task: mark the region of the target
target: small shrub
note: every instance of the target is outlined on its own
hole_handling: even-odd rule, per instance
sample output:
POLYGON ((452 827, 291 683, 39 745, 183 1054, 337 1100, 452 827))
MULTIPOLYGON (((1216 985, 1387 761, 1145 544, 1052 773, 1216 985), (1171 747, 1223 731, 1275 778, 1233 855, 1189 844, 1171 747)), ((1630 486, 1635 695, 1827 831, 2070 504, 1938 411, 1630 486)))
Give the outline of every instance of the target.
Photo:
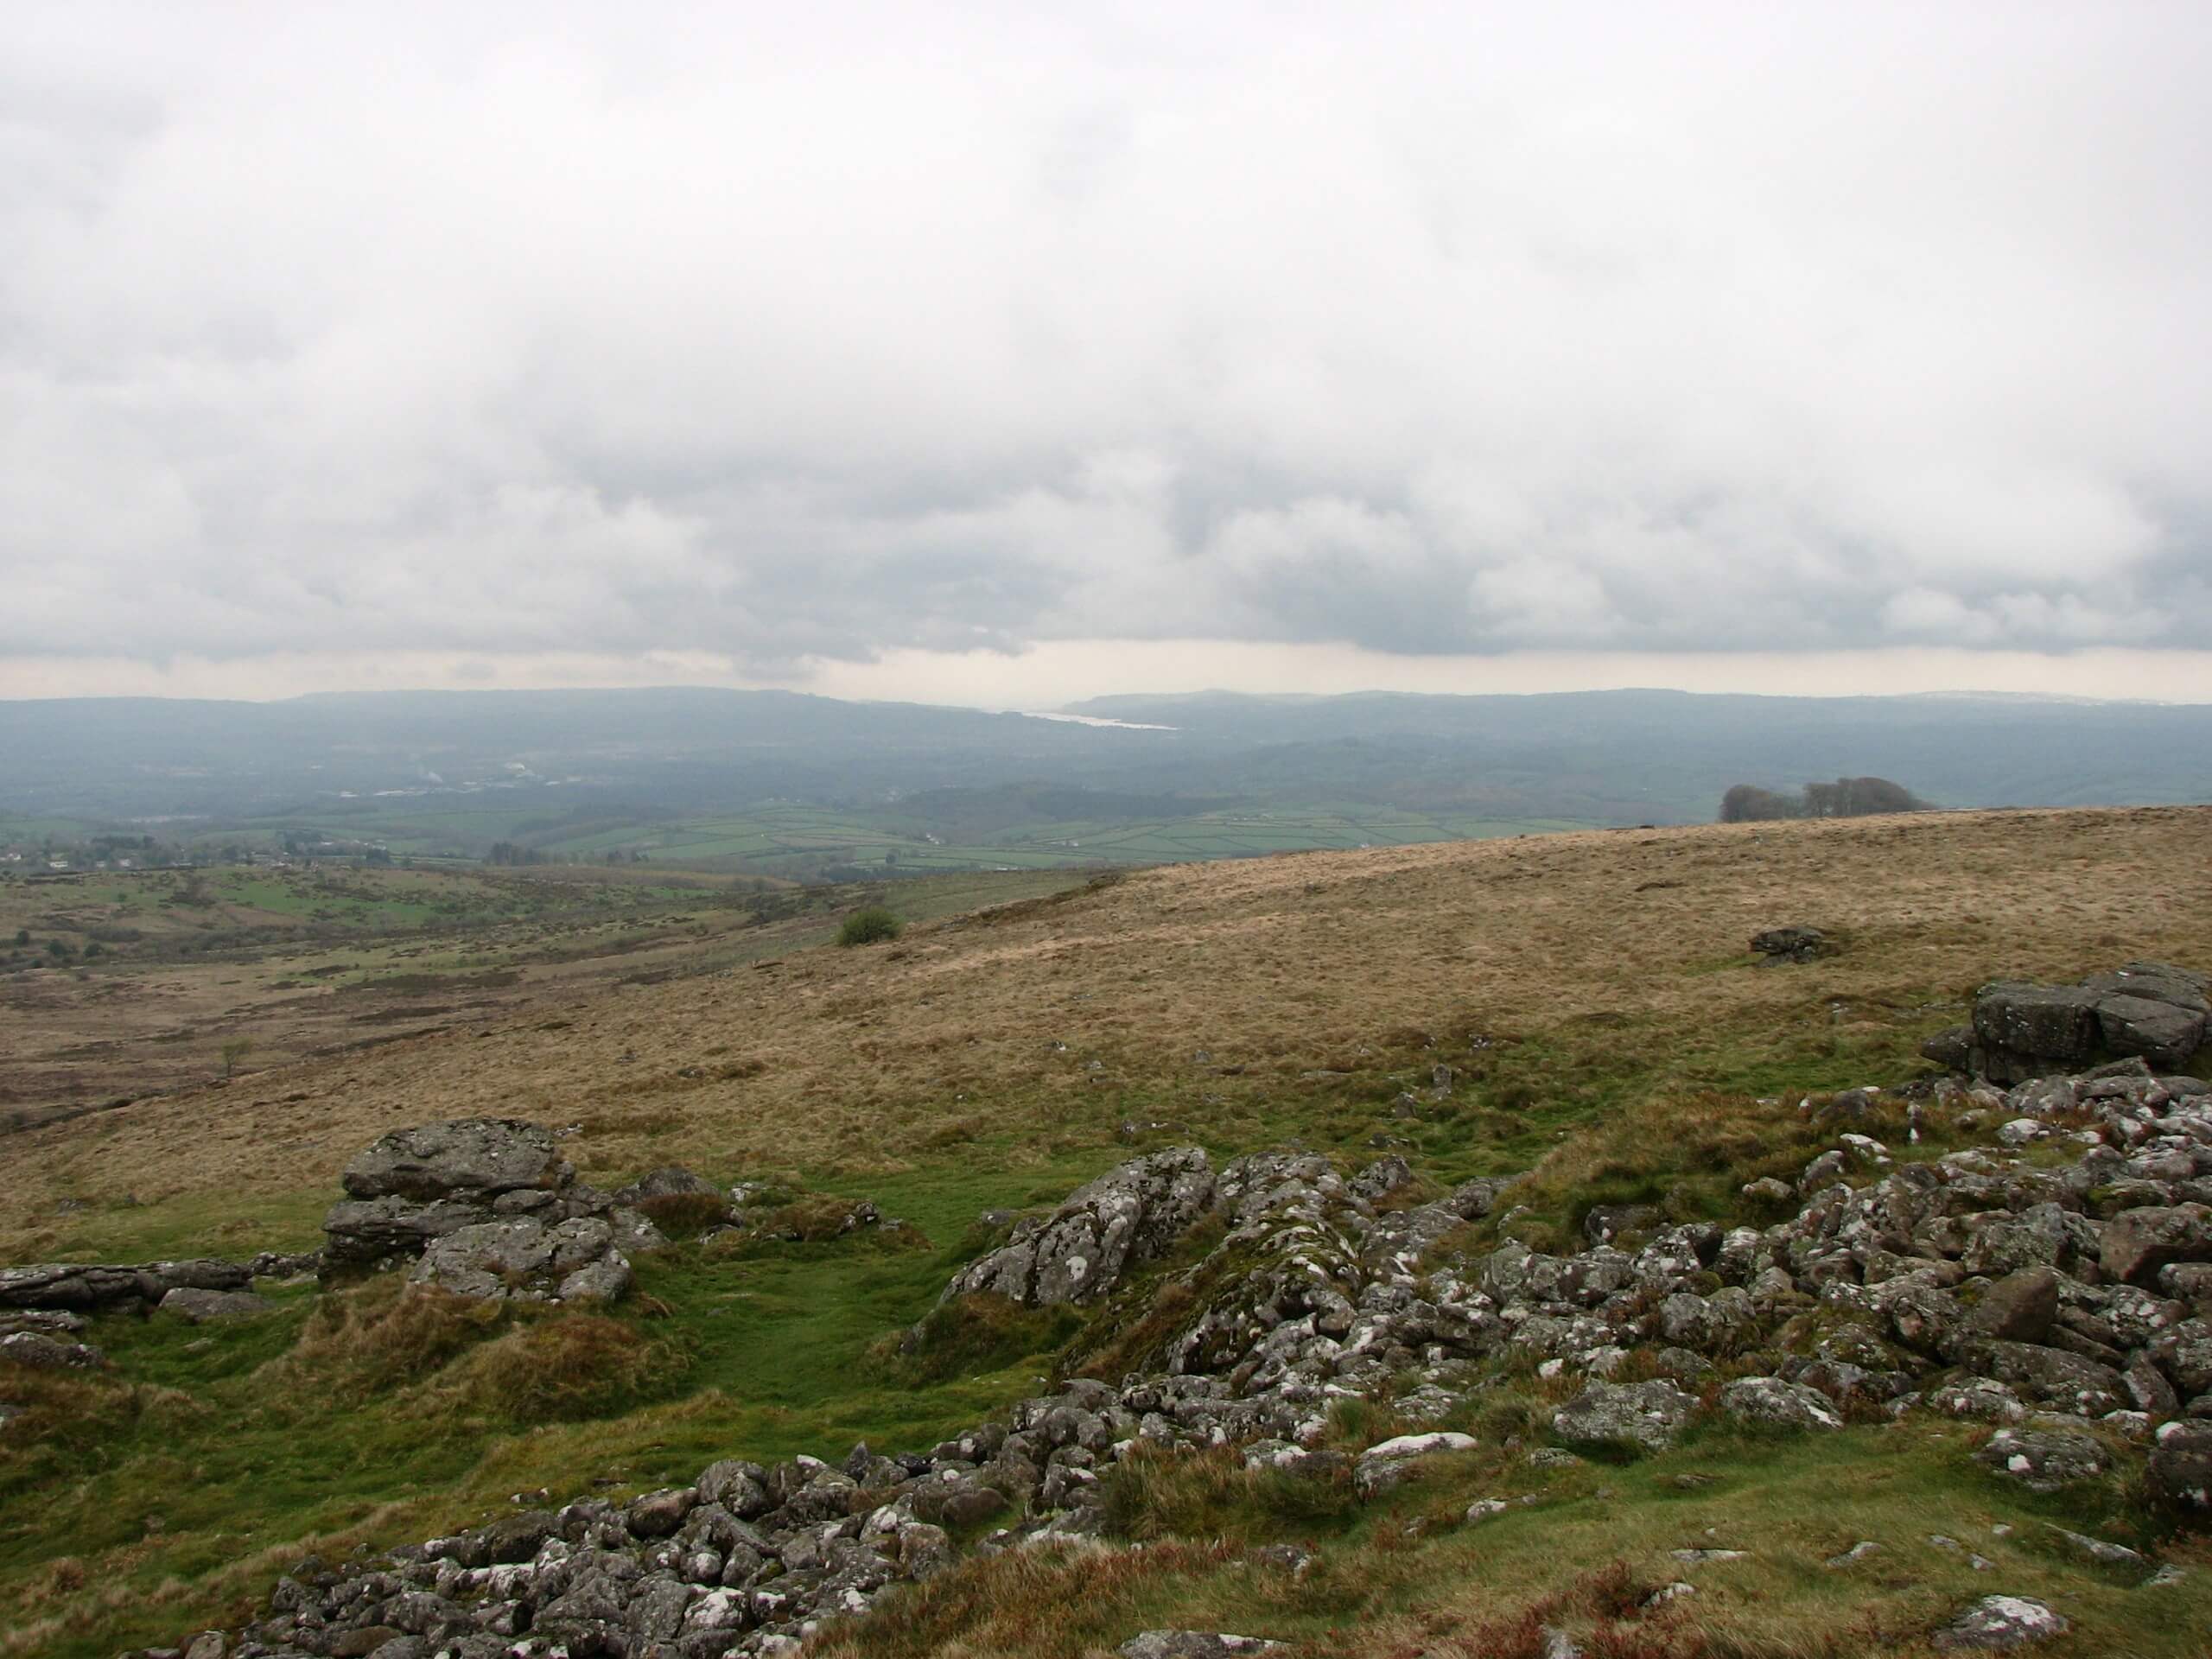
POLYGON ((840 929, 836 943, 842 947, 855 947, 897 938, 903 931, 903 923, 887 907, 873 906, 856 912, 847 918, 840 929))

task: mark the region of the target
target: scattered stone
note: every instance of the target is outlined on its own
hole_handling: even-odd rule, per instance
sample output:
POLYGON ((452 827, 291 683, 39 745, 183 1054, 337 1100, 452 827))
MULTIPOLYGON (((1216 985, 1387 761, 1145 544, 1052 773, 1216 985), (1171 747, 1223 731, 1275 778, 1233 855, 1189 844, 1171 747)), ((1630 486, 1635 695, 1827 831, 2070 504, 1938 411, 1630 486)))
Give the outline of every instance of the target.
POLYGON ((1277 1650, 1281 1645, 1269 1639, 1224 1633, 1211 1633, 1186 1630, 1153 1630, 1141 1633, 1125 1641, 1116 1650, 1122 1659, 1236 1659, 1239 1656, 1277 1650))
MULTIPOLYGON (((343 1178, 348 1198, 332 1207, 324 1222, 326 1271, 356 1272, 413 1263, 410 1278, 468 1298, 524 1301, 611 1301, 627 1293, 633 1281, 629 1255, 667 1245, 656 1227, 622 1198, 575 1183, 573 1167, 558 1155, 554 1134, 542 1126, 512 1119, 472 1119, 431 1124, 382 1136, 349 1165, 343 1178)), ((654 1172, 623 1192, 652 1198, 715 1191, 692 1173, 671 1167, 654 1172)))
POLYGON ((2037 1599, 1994 1594, 1976 1602, 1934 1634, 1933 1645, 1942 1650, 2005 1650, 2063 1635, 2070 1629, 2069 1622, 2037 1599))
POLYGON ((2044 1522, 2044 1528, 2077 1554, 2089 1560, 2103 1565, 2141 1567, 2147 1565, 2141 1554, 2130 1548, 2067 1529, 2054 1523, 2044 1522))
POLYGON ((1826 1560, 1823 1566, 1833 1570, 1850 1567, 1879 1552, 1881 1548, 1880 1543, 1872 1541, 1862 1541, 1856 1543, 1849 1549, 1826 1560))
POLYGON ((1766 958, 1767 963, 1809 962, 1827 952, 1830 947, 1826 934, 1816 927, 1802 925, 1787 925, 1759 931, 1750 941, 1750 950, 1766 958))
POLYGON ((1713 1562, 1742 1560, 1747 1552, 1730 1548, 1703 1547, 1675 1549, 1669 1552, 1673 1559, 1686 1565, 1701 1565, 1713 1562))

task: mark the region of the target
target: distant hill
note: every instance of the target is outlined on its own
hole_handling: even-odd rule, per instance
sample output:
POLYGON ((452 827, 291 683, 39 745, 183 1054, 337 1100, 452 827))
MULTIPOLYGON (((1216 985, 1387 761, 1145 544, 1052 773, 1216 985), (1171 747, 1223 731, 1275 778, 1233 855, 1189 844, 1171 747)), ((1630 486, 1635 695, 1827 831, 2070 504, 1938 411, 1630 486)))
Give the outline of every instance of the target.
POLYGON ((1787 791, 1810 779, 1870 775, 1898 779, 1938 805, 2169 804, 2212 799, 2212 707, 1963 696, 1800 698, 1637 690, 1465 697, 1372 693, 1336 696, 1130 696, 1092 699, 1064 711, 1126 727, 906 703, 853 702, 786 692, 645 690, 321 696, 270 703, 148 699, 81 699, 0 702, 0 811, 107 820, 188 816, 259 818, 382 797, 497 796, 555 820, 663 817, 785 799, 874 809, 907 800, 964 836, 1043 817, 1109 821, 1275 804, 1373 804, 1509 820, 1667 823, 1710 821, 1730 785, 1748 780, 1787 791))

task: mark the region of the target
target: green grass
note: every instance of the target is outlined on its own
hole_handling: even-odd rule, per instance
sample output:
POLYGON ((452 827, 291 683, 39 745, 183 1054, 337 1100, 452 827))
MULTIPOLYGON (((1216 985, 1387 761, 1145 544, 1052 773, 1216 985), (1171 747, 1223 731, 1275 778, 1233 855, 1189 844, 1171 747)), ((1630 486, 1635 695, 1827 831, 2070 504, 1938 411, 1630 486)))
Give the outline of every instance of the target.
MULTIPOLYGON (((517 1411, 483 1356, 541 1332, 530 1321, 464 1332, 461 1347, 368 1383, 319 1350, 302 1292, 264 1322, 194 1330, 164 1319, 102 1320, 118 1380, 84 1390, 54 1432, 0 1439, 0 1624, 56 1611, 79 1622, 40 1637, 37 1651, 88 1656, 235 1620, 264 1593, 284 1550, 380 1547, 469 1524, 547 1487, 556 1498, 689 1479, 707 1461, 925 1446, 1035 1390, 1069 1343, 1102 1335, 1038 1318, 963 1333, 929 1364, 901 1362, 885 1339, 926 1316, 949 1274, 981 1242, 974 1219, 985 1208, 1032 1209, 1152 1145, 1197 1141, 1218 1156, 1300 1141, 1350 1168, 1376 1156, 1379 1135, 1438 1183, 1535 1168, 1520 1232, 1567 1242, 1594 1201, 1656 1202, 1673 1213, 1748 1220, 1735 1190, 1750 1174, 1801 1165, 1812 1141, 1791 1109, 1798 1095, 1896 1080, 1924 1032, 1952 1019, 1956 988, 1904 984, 1841 1010, 1810 987, 1784 1016, 1756 1029, 1601 1014, 1529 1029, 1494 1029, 1477 1007, 1444 1008, 1426 1029, 1372 1033, 1340 1071, 1278 1075, 1160 1069, 1086 1090, 1051 1082, 972 1099, 903 1102, 878 1144, 852 1150, 870 1173, 705 1168, 719 1181, 773 1175, 816 1192, 868 1199, 912 1225, 819 1243, 687 1244, 639 1263, 639 1294, 616 1312, 626 1366, 541 1421, 517 1411), (1458 1071, 1451 1096, 1427 1097, 1430 1069, 1458 1071), (1124 1119, 1171 1125, 1125 1141, 1124 1119), (1400 1090, 1421 1097, 1412 1117, 1390 1109, 1400 1090)), ((2181 1634, 2212 1618, 2212 1574, 2155 1592, 2053 1555, 2033 1524, 2046 1518, 2118 1540, 2152 1541, 2123 1481, 2048 1503, 1993 1482, 1967 1460, 1972 1433, 1955 1425, 1779 1441, 1708 1429, 1676 1452, 1539 1478, 1505 1442, 1543 1422, 1549 1395, 1527 1376, 1502 1376, 1458 1420, 1484 1440, 1434 1479, 1373 1506, 1337 1491, 1248 1478, 1222 1459, 1147 1473, 1148 1485, 1116 1490, 1116 1513, 1130 1532, 1167 1542, 1136 1572, 1032 1558, 963 1574, 890 1606, 842 1651, 914 1655, 959 1637, 977 1655, 1110 1649, 1135 1628, 1168 1624, 1313 1640, 1321 1652, 1418 1651, 1427 1629, 1474 1628, 1555 1595, 1573 1618, 1594 1618, 1591 1574, 1620 1559, 1641 1583, 1683 1575, 1663 1553, 1714 1535, 1756 1541, 1751 1562, 1700 1568, 1700 1610, 1743 1622, 1731 1652, 1794 1656, 1826 1649, 1789 1632, 1872 1619, 1862 1638, 1880 1644, 1994 1588, 2047 1595, 2088 1630, 2126 1630, 2142 1655, 2189 1654, 2181 1634), (1305 1578, 1222 1567, 1243 1546, 1296 1537, 1317 1544, 1322 1563, 1305 1578), (1541 1504, 1462 1532, 1453 1518, 1474 1497, 1542 1491, 1541 1504), (1827 1573, 1818 1562, 1864 1537, 1885 1543, 1869 1581, 1827 1573), (1923 1536, 1938 1530, 1968 1541, 2004 1570, 1975 1576, 1923 1536)), ((313 1243, 330 1192, 302 1192, 245 1213, 218 1197, 95 1209, 58 1221, 56 1254, 77 1259, 246 1254, 313 1243)), ((828 938, 842 908, 887 893, 914 920, 1080 887, 1066 873, 953 874, 789 901, 828 938)), ((332 945, 355 976, 467 970, 485 940, 332 945)), ((697 893, 594 891, 614 930, 697 893)), ((1345 1413, 1341 1433, 1354 1446, 1389 1432, 1388 1412, 1345 1413)), ((1932 1155, 1948 1144, 1939 1124, 1916 1154, 1878 1124, 1898 1155, 1932 1155)), ((572 1155, 606 1181, 635 1173, 594 1166, 588 1137, 572 1155)), ((1717 957, 1701 972, 1766 972, 1717 957)))
POLYGON ((2075 1621, 2087 1642, 2052 1650, 2079 1655, 2124 1651, 2150 1659, 2194 1659, 2212 1616, 2212 1583, 2198 1570, 2171 1587, 2138 1588, 2142 1573, 2085 1565, 2053 1545, 2045 1520, 2148 1547, 2158 1543, 2120 1480, 2067 1503, 2036 1499, 1991 1478, 1968 1460, 1969 1436, 1936 1424, 1790 1439, 1709 1428, 1664 1454, 1619 1467, 1592 1462, 1559 1472, 1530 1470, 1518 1447, 1489 1436, 1475 1452, 1433 1460, 1418 1482, 1371 1504, 1356 1502, 1341 1484, 1243 1471, 1232 1452, 1135 1459, 1109 1476, 1109 1508, 1126 1534, 1153 1541, 1144 1555, 1039 1561, 1017 1555, 887 1599, 874 1616, 832 1637, 828 1653, 918 1659, 958 1640, 962 1653, 1077 1657, 1148 1627, 1224 1630, 1313 1643, 1317 1653, 1366 1656, 1435 1650, 1521 1655, 1511 1630, 1531 1607, 1578 1635, 1635 1633, 1655 1644, 1602 1649, 1654 1655, 1846 1656, 1897 1645, 1992 1590, 2040 1596, 2075 1621), (1653 1589, 1680 1578, 1699 1586, 1693 1612, 1722 1633, 1715 1648, 1668 1644, 1669 1622, 1638 1618, 1636 1605, 1653 1589), (1313 1550, 1314 1564, 1296 1576, 1249 1562, 1246 1548, 1286 1538, 1313 1550), (1538 1498, 1471 1528, 1459 1516, 1475 1497, 1538 1498), (1669 1552, 1713 1546, 1743 1550, 1743 1560, 1684 1566, 1669 1552), (1822 1564, 1864 1540, 1880 1552, 1847 1570, 1822 1564), (1930 1533, 1961 1540, 1956 1554, 1929 1545, 1930 1533), (1966 1552, 1986 1557, 1995 1570, 1976 1573, 1966 1552))

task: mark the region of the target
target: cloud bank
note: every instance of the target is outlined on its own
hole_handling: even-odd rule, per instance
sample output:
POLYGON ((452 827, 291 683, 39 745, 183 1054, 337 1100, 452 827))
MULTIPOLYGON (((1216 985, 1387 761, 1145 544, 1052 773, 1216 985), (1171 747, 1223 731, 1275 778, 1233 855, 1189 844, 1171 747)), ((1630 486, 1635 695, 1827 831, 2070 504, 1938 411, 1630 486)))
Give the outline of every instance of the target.
POLYGON ((1214 6, 1052 18, 1033 8, 615 8, 20 6, 0 83, 0 655, 153 662, 337 652, 713 654, 768 677, 804 664, 1123 639, 1338 645, 1370 653, 2190 647, 2212 626, 2212 225, 2201 175, 2212 144, 2212 12, 2199 5, 1540 9, 1214 6))

